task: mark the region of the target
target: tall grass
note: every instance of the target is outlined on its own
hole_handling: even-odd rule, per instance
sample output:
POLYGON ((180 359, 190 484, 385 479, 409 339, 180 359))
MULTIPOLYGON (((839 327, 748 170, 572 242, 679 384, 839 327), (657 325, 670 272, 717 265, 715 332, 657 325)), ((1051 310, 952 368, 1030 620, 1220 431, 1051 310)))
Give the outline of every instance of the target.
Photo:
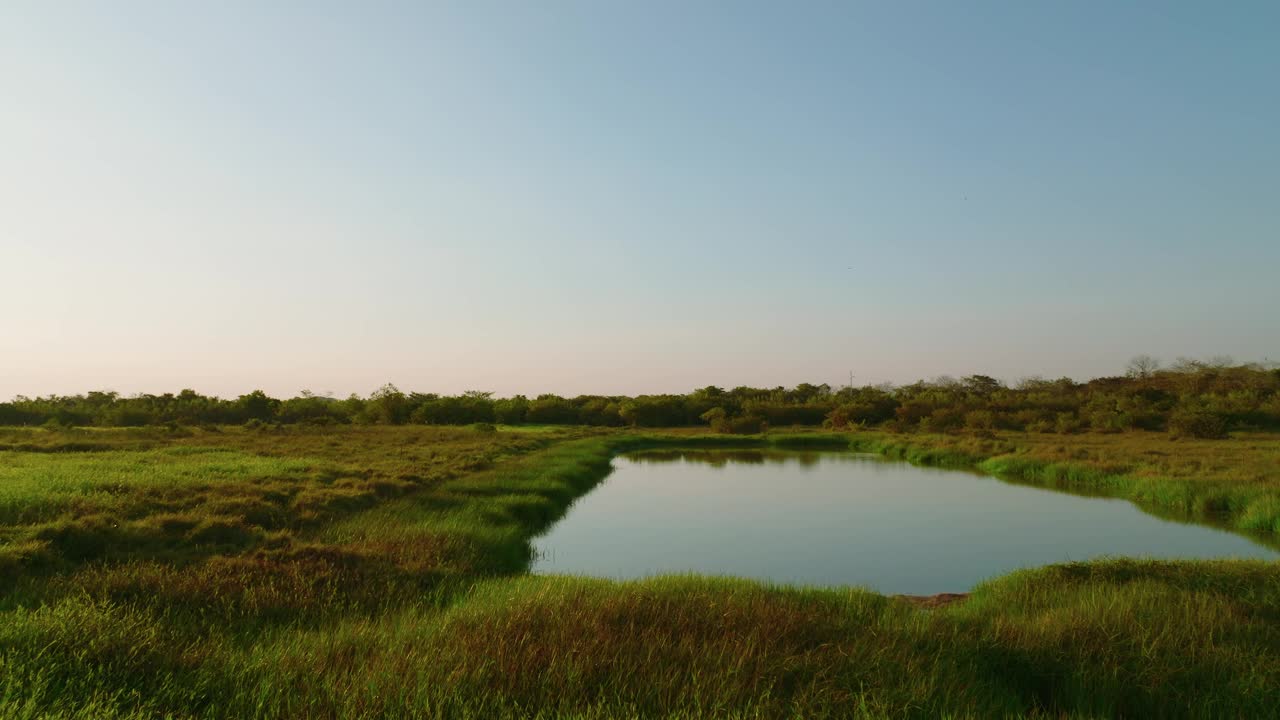
POLYGON ((1273 717, 1280 694, 1280 629, 1273 609, 1280 603, 1280 573, 1275 564, 1252 562, 1171 563, 1107 561, 1021 572, 979 587, 969 601, 930 612, 864 591, 799 589, 726 579, 670 577, 623 583, 562 577, 526 577, 479 582, 449 604, 416 601, 375 614, 350 614, 318 626, 285 625, 248 635, 233 631, 192 637, 154 613, 70 598, 54 608, 12 614, 0 634, 4 680, 16 701, 15 682, 32 691, 22 698, 70 712, 81 706, 215 718, 234 717, 813 717, 1273 717))

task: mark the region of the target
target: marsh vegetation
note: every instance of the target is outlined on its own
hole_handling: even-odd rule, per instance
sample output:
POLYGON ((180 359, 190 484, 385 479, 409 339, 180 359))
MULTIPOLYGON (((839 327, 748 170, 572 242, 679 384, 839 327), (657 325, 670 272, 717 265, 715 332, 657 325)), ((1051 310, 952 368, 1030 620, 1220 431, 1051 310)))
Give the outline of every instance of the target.
POLYGON ((927 464, 983 468, 1033 481, 1129 497, 1154 511, 1180 509, 1192 516, 1275 531, 1280 437, 1255 433, 1224 440, 1176 440, 1163 433, 972 436, 810 433, 741 437, 677 430, 658 433, 582 428, 524 430, 470 427, 301 425, 276 428, 8 429, 0 436, 0 717, 765 717, 1222 716, 1266 717, 1276 706, 1280 672, 1280 563, 1251 560, 1194 561, 1104 560, 1024 570, 982 584, 965 601, 930 610, 864 590, 782 587, 742 580, 681 576, 620 583, 589 578, 528 576, 532 541, 605 476, 614 455, 649 448, 854 447, 927 464))

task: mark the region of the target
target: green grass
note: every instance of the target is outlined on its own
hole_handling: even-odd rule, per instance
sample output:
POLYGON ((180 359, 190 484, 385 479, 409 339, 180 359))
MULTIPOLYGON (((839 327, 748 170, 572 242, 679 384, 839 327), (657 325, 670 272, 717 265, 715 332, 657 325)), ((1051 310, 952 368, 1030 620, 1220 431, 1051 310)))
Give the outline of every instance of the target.
POLYGON ((1225 440, 1174 440, 1163 434, 1140 433, 1052 437, 1014 433, 985 438, 938 435, 898 435, 872 432, 854 434, 850 447, 924 465, 975 469, 1007 479, 1072 491, 1094 493, 1131 500, 1140 507, 1159 514, 1206 521, 1259 535, 1273 543, 1280 534, 1280 439, 1273 435, 1248 434, 1225 440))
POLYGON ((803 433, 745 437, 544 428, 534 433, 421 427, 270 430, 1 432, 0 516, 0 717, 189 718, 843 717, 1278 717, 1280 709, 1280 563, 1105 560, 1018 572, 983 584, 965 601, 932 610, 860 590, 795 588, 731 579, 668 577, 621 583, 581 578, 528 576, 529 540, 602 479, 617 452, 697 447, 861 448, 924 463, 991 470, 1026 481, 1131 497, 1147 505, 1230 515, 1237 527, 1271 516, 1280 438, 1264 436, 1175 444, 1143 435, 976 438, 803 433), (1223 492, 1244 504, 1217 503, 1223 492))
MULTIPOLYGON (((314 459, 264 457, 233 450, 189 447, 169 447, 155 450, 133 450, 59 455, 40 453, 16 453, 0 468, 0 524, 12 525, 50 519, 69 511, 79 514, 102 512, 132 512, 131 500, 164 495, 183 496, 206 493, 231 483, 279 480, 294 483, 325 467, 326 463, 314 459)), ((335 467, 327 470, 337 473, 342 472, 335 467)))

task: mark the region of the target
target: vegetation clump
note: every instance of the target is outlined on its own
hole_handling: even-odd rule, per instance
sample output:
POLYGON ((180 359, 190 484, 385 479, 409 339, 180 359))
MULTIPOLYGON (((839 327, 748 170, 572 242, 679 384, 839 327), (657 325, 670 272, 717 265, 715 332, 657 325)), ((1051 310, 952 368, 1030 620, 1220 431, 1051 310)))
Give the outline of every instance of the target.
POLYGON ((743 415, 735 417, 730 417, 723 407, 716 407, 699 416, 707 422, 713 432, 725 434, 758 434, 764 432, 767 428, 767 423, 759 415, 743 415))
POLYGON ((1222 415, 1208 410, 1200 409, 1193 410, 1179 409, 1173 412, 1168 421, 1169 432, 1175 437, 1185 437, 1205 439, 1218 439, 1226 437, 1227 421, 1222 415))

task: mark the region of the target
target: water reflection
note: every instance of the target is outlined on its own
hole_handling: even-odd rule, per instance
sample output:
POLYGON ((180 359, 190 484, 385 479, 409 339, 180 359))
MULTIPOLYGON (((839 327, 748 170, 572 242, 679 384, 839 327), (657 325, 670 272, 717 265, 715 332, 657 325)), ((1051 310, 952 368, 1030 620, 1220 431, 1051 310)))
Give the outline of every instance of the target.
POLYGON ((673 572, 735 575, 777 581, 829 585, 866 585, 881 591, 917 594, 965 590, 981 579, 1022 567, 1109 555, 1164 557, 1280 557, 1278 553, 1243 536, 1210 527, 1173 522, 1146 514, 1127 501, 1078 495, 1008 483, 975 473, 919 467, 851 453, 726 449, 722 450, 652 450, 615 458, 614 471, 597 489, 578 500, 563 519, 535 542, 534 572, 558 572, 625 578, 673 572))
MULTIPOLYGON (((629 453, 623 457, 640 464, 657 464, 681 462, 701 463, 716 468, 723 468, 733 463, 756 465, 797 463, 803 467, 811 467, 817 465, 823 456, 837 454, 812 451, 781 451, 766 449, 687 450, 656 449, 629 453)), ((843 454, 849 457, 864 457, 859 455, 843 454)))

